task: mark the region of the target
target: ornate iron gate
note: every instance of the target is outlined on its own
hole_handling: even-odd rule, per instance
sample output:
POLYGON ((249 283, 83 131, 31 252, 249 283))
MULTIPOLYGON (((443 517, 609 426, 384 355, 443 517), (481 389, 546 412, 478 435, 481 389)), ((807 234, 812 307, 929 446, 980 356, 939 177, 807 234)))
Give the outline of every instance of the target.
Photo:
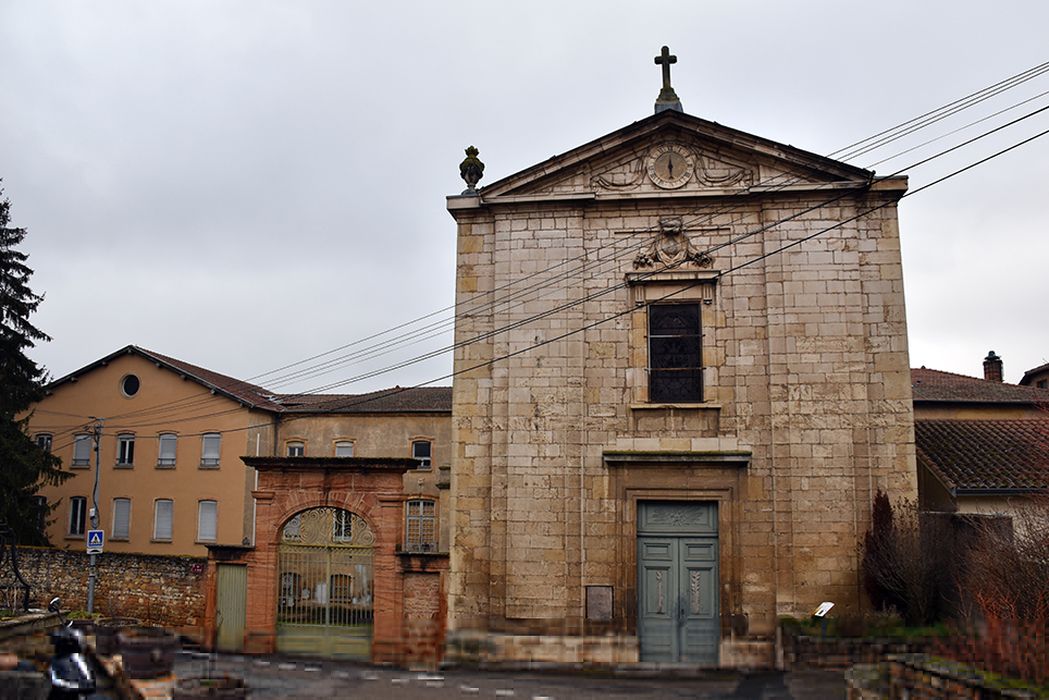
POLYGON ((373 564, 374 534, 364 519, 346 510, 322 506, 301 512, 285 523, 278 551, 277 647, 279 652, 343 658, 370 659, 373 619, 373 564))

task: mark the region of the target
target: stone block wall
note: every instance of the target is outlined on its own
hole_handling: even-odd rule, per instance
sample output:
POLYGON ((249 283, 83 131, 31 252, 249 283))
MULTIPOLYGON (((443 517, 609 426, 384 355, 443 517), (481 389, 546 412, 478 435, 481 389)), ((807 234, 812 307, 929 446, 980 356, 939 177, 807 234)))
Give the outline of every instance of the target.
MULTIPOLYGON (((206 558, 117 553, 105 553, 97 556, 97 572, 94 611, 106 617, 135 617, 145 623, 167 627, 196 638, 200 637, 204 620, 206 558)), ((86 610, 89 566, 89 556, 82 552, 36 547, 19 547, 19 570, 31 587, 31 605, 44 608, 52 596, 60 596, 64 612, 86 610)))
MULTIPOLYGON (((778 614, 805 615, 826 599, 853 610, 863 604, 855 556, 877 488, 896 498, 916 496, 911 393, 896 201, 907 185, 900 179, 867 186, 850 183, 831 196, 817 187, 735 200, 707 199, 684 188, 669 196, 627 197, 601 191, 595 199, 560 197, 555 186, 516 190, 505 184, 474 199, 449 200, 458 225, 456 377, 453 389, 453 545, 449 588, 450 628, 457 632, 560 637, 564 646, 594 634, 636 635, 636 501, 697 499, 719 503, 722 637, 732 616, 750 620, 745 643, 773 638, 778 614), (648 401, 647 304, 684 300, 700 305, 704 396, 700 403, 663 405, 648 401), (694 250, 716 249, 711 269, 684 266, 639 280, 634 256, 659 232, 661 219, 677 217, 694 250), (614 587, 613 619, 596 624, 587 618, 584 591, 589 584, 614 587), (544 272, 569 260, 585 267, 569 280, 540 285, 544 272), (498 290, 503 297, 532 284, 538 291, 485 307, 475 295, 498 290), (629 455, 675 455, 665 466, 629 461, 629 455), (609 453, 619 454, 624 468, 609 464, 609 453), (725 457, 746 455, 727 466, 725 457)), ((754 177, 769 181, 773 162, 754 156, 754 177)), ((660 138, 688 143, 687 134, 669 133, 660 138)), ((613 151, 614 135, 601 148, 613 151)))

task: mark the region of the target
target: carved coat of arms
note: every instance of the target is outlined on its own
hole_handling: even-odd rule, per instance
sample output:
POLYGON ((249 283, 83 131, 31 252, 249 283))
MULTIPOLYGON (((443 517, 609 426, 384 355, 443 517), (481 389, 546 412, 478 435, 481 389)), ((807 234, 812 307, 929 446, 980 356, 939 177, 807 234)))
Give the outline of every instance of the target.
POLYGON ((688 263, 705 268, 712 267, 713 258, 705 252, 696 250, 685 233, 682 217, 662 217, 659 221, 660 233, 648 248, 636 257, 633 264, 635 269, 650 267, 660 264, 670 268, 688 263))

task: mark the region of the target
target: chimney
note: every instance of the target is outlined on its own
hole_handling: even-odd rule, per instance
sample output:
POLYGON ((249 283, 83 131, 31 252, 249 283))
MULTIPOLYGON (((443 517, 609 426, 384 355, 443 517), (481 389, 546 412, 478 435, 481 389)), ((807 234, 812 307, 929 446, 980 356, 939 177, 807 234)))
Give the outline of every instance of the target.
POLYGON ((983 361, 984 379, 990 381, 1001 383, 1003 382, 1003 363, 1001 358, 992 349, 983 361))

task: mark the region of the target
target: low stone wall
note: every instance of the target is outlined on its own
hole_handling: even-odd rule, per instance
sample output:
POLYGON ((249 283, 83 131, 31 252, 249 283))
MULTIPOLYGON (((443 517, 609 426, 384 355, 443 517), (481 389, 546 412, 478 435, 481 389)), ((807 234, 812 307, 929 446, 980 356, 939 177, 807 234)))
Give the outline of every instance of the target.
POLYGON ((634 664, 638 663, 638 645, 636 636, 611 635, 582 637, 502 634, 457 631, 449 633, 447 648, 449 661, 471 665, 493 666, 506 665, 513 667, 518 663, 536 664, 605 665, 634 664))
MULTIPOLYGON (((198 639, 203 625, 205 600, 203 584, 206 570, 206 560, 202 558, 106 553, 98 556, 94 611, 106 617, 131 617, 140 619, 143 623, 167 627, 198 639)), ((89 558, 85 553, 48 548, 19 547, 19 569, 31 588, 31 605, 44 608, 52 596, 60 596, 64 611, 86 610, 89 558)))
POLYGON ((846 669, 856 664, 871 664, 880 662, 890 655, 928 652, 930 643, 926 640, 904 641, 889 639, 849 638, 796 635, 784 632, 783 639, 783 657, 785 669, 806 668, 846 669))
POLYGON ((999 683, 989 680, 968 666, 955 662, 933 659, 925 654, 907 654, 893 657, 880 664, 858 665, 846 673, 847 700, 872 700, 876 698, 919 698, 923 700, 955 699, 962 700, 999 700, 1043 697, 1033 690, 1002 687, 999 683))

